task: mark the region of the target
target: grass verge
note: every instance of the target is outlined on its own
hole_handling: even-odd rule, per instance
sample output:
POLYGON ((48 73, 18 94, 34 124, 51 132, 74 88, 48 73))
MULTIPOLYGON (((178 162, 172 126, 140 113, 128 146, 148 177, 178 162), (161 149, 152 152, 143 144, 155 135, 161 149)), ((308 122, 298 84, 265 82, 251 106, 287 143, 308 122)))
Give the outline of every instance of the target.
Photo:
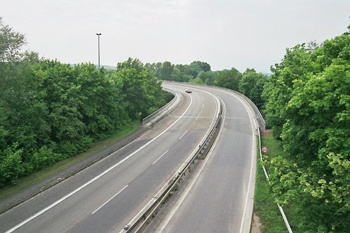
POLYGON ((19 179, 17 184, 5 187, 0 190, 0 200, 13 195, 41 181, 81 161, 102 150, 105 148, 110 146, 139 129, 140 127, 137 123, 131 123, 133 124, 127 125, 122 128, 109 138, 95 144, 87 151, 83 153, 77 155, 73 157, 68 158, 59 162, 55 164, 23 178, 19 179))
MULTIPOLYGON (((289 233, 284 223, 283 219, 275 201, 274 202, 275 198, 270 194, 269 189, 269 185, 262 168, 262 164, 260 158, 260 152, 258 147, 257 152, 257 169, 256 176, 255 197, 254 208, 255 212, 259 217, 262 224, 262 233, 289 233)), ((274 156, 283 153, 282 145, 278 141, 274 139, 272 135, 266 137, 262 137, 262 146, 267 146, 269 150, 268 151, 267 156, 274 156)), ((257 140, 257 144, 259 143, 257 140)))

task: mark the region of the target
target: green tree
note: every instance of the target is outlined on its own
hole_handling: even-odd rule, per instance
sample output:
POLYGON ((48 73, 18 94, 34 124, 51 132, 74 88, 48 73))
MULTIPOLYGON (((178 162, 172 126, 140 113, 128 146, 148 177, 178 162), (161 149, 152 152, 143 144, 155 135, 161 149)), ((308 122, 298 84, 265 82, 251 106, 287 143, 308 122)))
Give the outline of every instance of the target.
POLYGON ((207 71, 208 72, 202 71, 198 74, 197 78, 200 78, 205 84, 210 85, 214 85, 214 82, 216 78, 217 72, 207 71))
POLYGON ((259 73, 258 73, 253 69, 247 69, 243 74, 242 79, 239 84, 239 91, 253 101, 255 104, 260 110, 264 108, 264 101, 262 97, 263 89, 264 91, 264 86, 267 81, 267 76, 263 74, 259 73))
POLYGON ((25 169, 22 162, 22 157, 23 149, 18 149, 18 143, 17 145, 16 143, 6 149, 1 153, 0 162, 0 187, 3 187, 4 185, 9 183, 16 184, 17 181, 19 177, 20 177, 24 174, 25 170, 25 169))
MULTIPOLYGON (((24 147, 28 149, 38 148, 37 145, 38 140, 45 140, 43 136, 47 134, 47 130, 45 130, 45 122, 43 122, 45 108, 44 104, 40 101, 40 94, 34 90, 38 85, 38 80, 31 78, 30 74, 32 65, 39 63, 39 59, 37 54, 32 52, 21 52, 21 47, 26 43, 25 38, 22 34, 15 32, 7 25, 3 25, 0 17, 0 66, 1 70, 0 75, 0 140, 1 141, 0 150, 4 150, 15 142, 18 142, 18 148, 24 147)), ((26 157, 28 153, 27 150, 23 150, 23 157, 26 157)))
POLYGON ((333 39, 325 41, 322 46, 297 46, 291 50, 287 50, 287 54, 281 64, 277 66, 268 85, 269 94, 267 112, 272 125, 280 129, 283 146, 289 157, 284 158, 280 157, 269 162, 270 171, 271 189, 281 204, 294 203, 299 203, 303 211, 299 214, 303 220, 301 224, 303 231, 314 232, 346 232, 350 225, 350 184, 349 180, 350 122, 350 38, 348 33, 333 39))
POLYGON ((82 64, 74 66, 74 83, 79 86, 80 100, 78 109, 82 116, 82 120, 86 127, 85 134, 97 139, 102 138, 118 129, 126 123, 128 119, 123 102, 123 98, 120 81, 107 74, 105 69, 101 68, 98 72, 93 64, 82 64))
POLYGON ((8 25, 4 25, 0 16, 0 68, 1 72, 0 73, 1 89, 3 90, 9 86, 14 87, 17 82, 22 83, 20 79, 19 73, 20 71, 17 67, 20 63, 23 57, 23 53, 21 53, 21 47, 26 44, 25 36, 23 34, 16 32, 8 25))
POLYGON ((126 106, 126 109, 131 119, 136 119, 141 120, 141 118, 147 116, 151 107, 153 107, 162 96, 161 85, 154 76, 152 71, 145 68, 141 62, 137 59, 130 58, 126 61, 118 64, 116 75, 120 81, 122 88, 122 92, 124 96, 124 102, 126 106))
POLYGON ((275 138, 280 138, 283 126, 286 121, 285 114, 285 107, 292 97, 293 81, 298 78, 306 78, 306 74, 311 70, 315 70, 312 72, 317 72, 318 66, 311 60, 316 58, 312 55, 312 51, 303 44, 295 46, 291 49, 287 49, 286 54, 280 64, 275 64, 275 67, 271 67, 272 74, 264 88, 262 96, 266 104, 266 122, 273 130, 273 134, 275 138))
POLYGON ((214 82, 214 85, 226 88, 237 91, 239 91, 239 84, 242 78, 242 75, 237 69, 233 68, 230 70, 219 71, 214 82))
POLYGON ((211 66, 208 63, 199 61, 195 61, 190 64, 194 69, 198 71, 198 73, 201 71, 207 72, 211 70, 211 66))
POLYGON ((174 65, 170 64, 172 63, 168 61, 164 61, 166 62, 163 62, 161 69, 159 71, 159 78, 163 80, 171 80, 171 77, 174 69, 174 65))

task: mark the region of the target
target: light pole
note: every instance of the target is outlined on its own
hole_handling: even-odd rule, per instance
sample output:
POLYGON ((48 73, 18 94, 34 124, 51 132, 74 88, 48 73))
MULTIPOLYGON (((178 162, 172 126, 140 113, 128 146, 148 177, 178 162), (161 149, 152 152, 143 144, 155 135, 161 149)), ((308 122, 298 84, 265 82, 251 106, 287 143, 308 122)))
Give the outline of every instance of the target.
POLYGON ((98 71, 100 68, 100 37, 101 33, 96 33, 96 34, 98 37, 98 71))

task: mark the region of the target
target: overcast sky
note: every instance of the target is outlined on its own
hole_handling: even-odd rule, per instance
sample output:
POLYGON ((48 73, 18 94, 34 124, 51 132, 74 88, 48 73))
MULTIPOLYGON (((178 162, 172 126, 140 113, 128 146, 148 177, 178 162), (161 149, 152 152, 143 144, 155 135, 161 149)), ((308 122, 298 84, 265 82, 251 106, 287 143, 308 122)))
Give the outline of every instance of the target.
POLYGON ((28 44, 25 48, 37 52, 42 57, 72 64, 90 62, 96 64, 98 60, 98 41, 96 33, 101 33, 101 64, 115 66, 119 62, 124 61, 129 57, 140 59, 144 63, 148 63, 169 61, 174 64, 189 64, 193 61, 203 61, 209 63, 213 70, 230 69, 234 67, 242 72, 247 68, 253 68, 258 72, 270 72, 270 66, 282 61, 286 48, 291 48, 298 44, 314 41, 319 43, 348 31, 347 27, 350 23, 350 0, 58 0, 0 0, 0 15, 4 24, 9 25, 16 31, 26 35, 28 44))

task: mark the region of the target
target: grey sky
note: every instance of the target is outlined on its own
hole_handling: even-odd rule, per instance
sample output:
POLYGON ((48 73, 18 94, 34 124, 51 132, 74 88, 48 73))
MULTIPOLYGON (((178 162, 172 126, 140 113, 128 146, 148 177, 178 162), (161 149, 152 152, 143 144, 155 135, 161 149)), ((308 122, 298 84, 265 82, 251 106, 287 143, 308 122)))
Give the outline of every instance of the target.
POLYGON ((0 14, 3 18, 3 23, 10 25, 13 29, 26 35, 28 43, 26 48, 38 52, 40 56, 51 59, 56 59, 64 63, 79 63, 86 62, 97 63, 97 32, 101 32, 101 64, 114 66, 130 57, 139 59, 144 63, 171 61, 174 64, 189 64, 193 61, 199 60, 209 63, 213 70, 231 69, 233 66, 242 72, 247 68, 254 68, 259 72, 269 72, 270 66, 280 62, 285 53, 285 49, 293 47, 298 44, 313 41, 320 43, 327 39, 331 39, 347 31, 347 27, 350 23, 350 0, 59 0, 0 0, 0 14))

